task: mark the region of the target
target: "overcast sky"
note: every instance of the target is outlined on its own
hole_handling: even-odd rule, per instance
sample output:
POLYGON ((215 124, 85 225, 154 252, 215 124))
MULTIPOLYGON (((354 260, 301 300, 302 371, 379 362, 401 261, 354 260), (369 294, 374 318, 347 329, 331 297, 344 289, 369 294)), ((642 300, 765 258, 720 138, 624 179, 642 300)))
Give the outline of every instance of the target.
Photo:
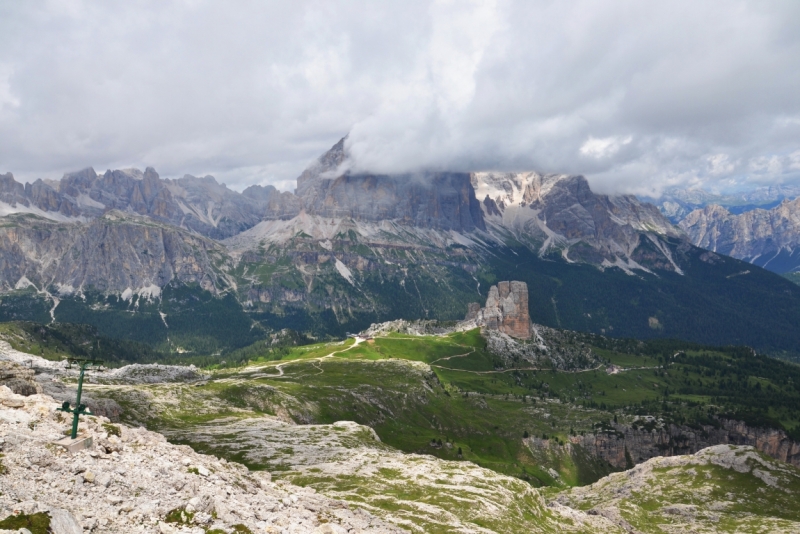
POLYGON ((536 1, 532 0, 440 1, 144 1, 108 2, 71 0, 0 2, 0 172, 11 171, 18 179, 59 178, 64 172, 90 166, 97 169, 153 166, 164 177, 211 174, 237 190, 257 182, 291 190, 302 169, 349 131, 348 147, 357 168, 379 172, 431 169, 466 170, 532 170, 586 174, 595 190, 645 194, 673 184, 725 189, 800 182, 800 1, 536 1))

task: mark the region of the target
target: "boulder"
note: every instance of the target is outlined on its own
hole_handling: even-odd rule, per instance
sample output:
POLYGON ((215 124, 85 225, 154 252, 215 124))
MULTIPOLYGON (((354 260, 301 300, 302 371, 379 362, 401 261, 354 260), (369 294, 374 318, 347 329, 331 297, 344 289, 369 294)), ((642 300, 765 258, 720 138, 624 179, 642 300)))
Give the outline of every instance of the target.
POLYGON ((42 388, 34 379, 34 370, 23 366, 17 363, 8 361, 0 361, 0 384, 6 386, 18 395, 28 396, 42 393, 42 388))
POLYGON ((54 534, 83 534, 83 528, 78 522, 76 518, 69 512, 65 510, 56 508, 51 508, 49 512, 51 518, 50 525, 50 531, 54 534))

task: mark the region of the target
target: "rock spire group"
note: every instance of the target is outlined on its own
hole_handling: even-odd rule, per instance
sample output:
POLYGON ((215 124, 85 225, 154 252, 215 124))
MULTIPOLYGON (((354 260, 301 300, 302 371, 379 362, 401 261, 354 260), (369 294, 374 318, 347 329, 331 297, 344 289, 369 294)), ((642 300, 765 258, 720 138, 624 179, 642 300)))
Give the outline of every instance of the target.
POLYGON ((528 307, 528 290, 526 282, 516 281, 503 281, 490 288, 485 306, 482 309, 479 303, 469 303, 468 312, 465 318, 466 321, 475 321, 476 325, 481 326, 489 330, 499 331, 509 336, 520 339, 531 339, 532 327, 528 307))

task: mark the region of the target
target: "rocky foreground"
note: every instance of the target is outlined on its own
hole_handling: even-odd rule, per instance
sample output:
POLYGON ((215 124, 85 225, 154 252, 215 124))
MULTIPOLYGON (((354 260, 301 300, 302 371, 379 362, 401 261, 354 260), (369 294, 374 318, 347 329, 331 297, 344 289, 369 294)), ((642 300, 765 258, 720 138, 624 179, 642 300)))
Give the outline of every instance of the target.
POLYGON ((13 515, 49 513, 54 534, 79 534, 85 531, 104 533, 185 533, 226 532, 353 534, 362 532, 391 533, 405 532, 360 509, 351 509, 346 503, 319 495, 315 490, 272 481, 268 472, 250 472, 243 465, 196 453, 189 447, 172 445, 161 435, 143 429, 111 424, 103 417, 87 417, 80 425, 81 433, 94 436, 94 447, 72 455, 52 443, 64 437, 67 422, 54 399, 45 395, 20 396, 0 385, 0 442, 3 447, 0 472, 0 519, 13 515))

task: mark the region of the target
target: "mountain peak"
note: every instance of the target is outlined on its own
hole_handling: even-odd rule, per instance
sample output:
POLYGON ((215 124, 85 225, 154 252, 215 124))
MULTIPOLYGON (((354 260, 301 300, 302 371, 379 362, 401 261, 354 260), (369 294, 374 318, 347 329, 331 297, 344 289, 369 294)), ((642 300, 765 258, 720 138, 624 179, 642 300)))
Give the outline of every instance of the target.
POLYGON ((347 154, 344 146, 347 136, 342 138, 326 152, 315 160, 312 164, 301 173, 297 180, 297 188, 294 192, 299 196, 305 196, 312 182, 320 178, 323 174, 335 171, 344 163, 347 158, 347 154))

